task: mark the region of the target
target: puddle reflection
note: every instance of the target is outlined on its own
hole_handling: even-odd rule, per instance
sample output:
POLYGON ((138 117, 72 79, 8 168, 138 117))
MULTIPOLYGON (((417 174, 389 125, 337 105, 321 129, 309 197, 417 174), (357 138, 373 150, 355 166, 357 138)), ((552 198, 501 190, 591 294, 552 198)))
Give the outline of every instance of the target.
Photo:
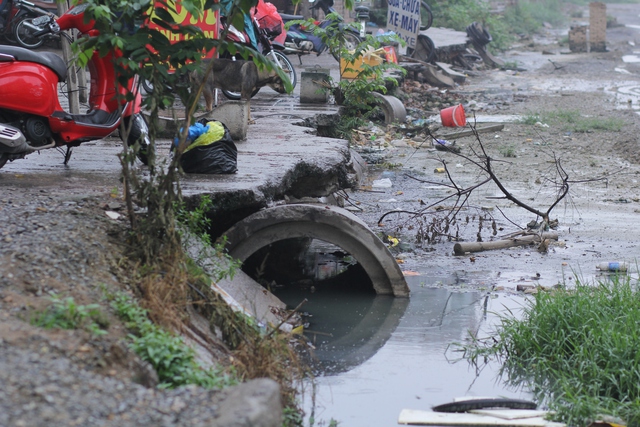
MULTIPOLYGON (((484 337, 498 321, 498 313, 506 313, 507 309, 517 313, 525 299, 501 294, 490 295, 483 292, 458 292, 443 288, 428 288, 430 279, 422 276, 408 278, 412 293, 396 325, 387 337, 387 331, 382 332, 379 340, 369 333, 363 341, 355 331, 360 325, 338 339, 341 343, 332 354, 328 346, 323 356, 326 360, 333 359, 333 369, 316 379, 315 394, 309 385, 305 398, 305 408, 307 415, 326 422, 333 419, 348 427, 397 425, 398 415, 403 408, 426 409, 462 396, 501 396, 528 399, 532 396, 525 392, 506 388, 497 378, 497 366, 488 365, 478 374, 465 362, 452 363, 459 355, 450 344, 464 341, 470 331, 484 337), (353 365, 357 354, 367 354, 361 363, 353 365), (344 354, 349 342, 353 350, 344 354)), ((345 317, 341 310, 350 309, 346 306, 326 305, 327 312, 320 315, 338 322, 345 317)), ((365 305, 353 302, 352 310, 365 309, 365 305)), ((433 283, 441 281, 442 277, 434 278, 433 283)), ((386 326, 394 327, 391 320, 386 326)))

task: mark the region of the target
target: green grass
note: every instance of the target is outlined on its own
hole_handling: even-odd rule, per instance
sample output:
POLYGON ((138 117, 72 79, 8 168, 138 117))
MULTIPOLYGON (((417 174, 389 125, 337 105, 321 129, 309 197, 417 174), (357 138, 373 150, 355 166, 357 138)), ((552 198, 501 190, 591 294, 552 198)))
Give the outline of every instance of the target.
POLYGON ((614 277, 611 281, 590 286, 579 283, 575 289, 559 289, 552 292, 541 292, 525 303, 523 316, 519 319, 512 315, 503 317, 495 335, 486 339, 472 339, 472 343, 461 346, 467 360, 476 365, 487 359, 497 359, 503 362, 501 373, 510 384, 524 386, 535 393, 540 403, 546 403, 554 413, 553 418, 573 426, 585 426, 603 414, 621 418, 631 425, 638 425, 640 418, 640 294, 636 283, 627 277, 614 277))
POLYGON ((564 125, 565 129, 576 132, 585 132, 602 130, 603 131, 620 131, 624 123, 623 119, 611 118, 600 118, 583 116, 578 110, 556 110, 558 111, 549 112, 542 114, 543 120, 557 124, 564 125))
POLYGON ((189 384, 193 384, 210 389, 221 389, 228 386, 237 384, 238 380, 233 375, 226 372, 221 368, 203 368, 197 363, 194 350, 185 344, 181 338, 170 333, 156 325, 148 318, 146 310, 142 308, 132 299, 123 293, 111 296, 111 304, 117 314, 133 332, 129 337, 132 341, 131 348, 144 360, 150 363, 158 374, 161 388, 173 388, 189 384))
POLYGON ((99 304, 82 305, 78 305, 72 297, 61 299, 57 297, 52 297, 52 304, 43 311, 37 312, 31 317, 31 324, 47 329, 59 328, 64 329, 85 329, 95 335, 102 335, 106 334, 109 323, 107 318, 101 310, 99 304))
POLYGON ((610 131, 617 132, 621 130, 624 124, 624 120, 617 118, 605 118, 593 117, 582 115, 580 111, 576 110, 557 110, 553 111, 547 111, 537 114, 531 114, 522 118, 519 123, 532 125, 538 122, 546 123, 552 125, 559 125, 566 131, 579 132, 610 131))
POLYGON ((523 116, 518 122, 522 124, 530 125, 534 125, 541 120, 539 115, 532 114, 528 114, 530 115, 523 116))
POLYGON ((501 146, 499 149, 500 154, 504 157, 509 158, 515 158, 516 156, 515 147, 512 145, 509 145, 505 146, 501 146))

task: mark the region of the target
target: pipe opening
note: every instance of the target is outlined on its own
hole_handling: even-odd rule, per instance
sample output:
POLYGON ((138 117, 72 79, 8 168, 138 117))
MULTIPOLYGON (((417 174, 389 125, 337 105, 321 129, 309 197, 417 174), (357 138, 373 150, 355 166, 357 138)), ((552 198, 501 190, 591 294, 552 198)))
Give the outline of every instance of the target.
POLYGON ((375 295, 373 284, 363 267, 353 257, 338 246, 317 239, 305 238, 291 238, 272 243, 258 250, 243 263, 242 270, 252 278, 278 297, 283 299, 282 295, 295 290, 296 295, 302 292, 314 293, 316 292, 359 293, 375 295))

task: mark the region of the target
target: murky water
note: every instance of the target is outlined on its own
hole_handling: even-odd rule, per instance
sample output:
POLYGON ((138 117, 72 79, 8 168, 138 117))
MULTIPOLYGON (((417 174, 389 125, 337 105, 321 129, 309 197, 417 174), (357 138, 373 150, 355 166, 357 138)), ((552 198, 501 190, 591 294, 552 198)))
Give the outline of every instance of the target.
POLYGON ((498 316, 510 310, 518 314, 525 297, 477 290, 463 291, 459 289, 460 278, 455 275, 437 276, 426 271, 420 275, 407 277, 412 294, 409 300, 358 292, 292 290, 277 295, 292 307, 305 297, 309 301, 303 309, 311 314, 307 336, 316 346, 317 365, 321 371, 313 386, 308 384, 304 399, 307 425, 318 425, 321 421, 327 423, 332 419, 347 427, 395 426, 400 412, 403 408, 426 410, 437 404, 445 403, 462 396, 503 396, 530 399, 529 393, 507 388, 497 376, 498 365, 489 365, 479 373, 465 361, 452 362, 461 357, 452 345, 463 342, 471 333, 486 337, 498 320, 498 316))

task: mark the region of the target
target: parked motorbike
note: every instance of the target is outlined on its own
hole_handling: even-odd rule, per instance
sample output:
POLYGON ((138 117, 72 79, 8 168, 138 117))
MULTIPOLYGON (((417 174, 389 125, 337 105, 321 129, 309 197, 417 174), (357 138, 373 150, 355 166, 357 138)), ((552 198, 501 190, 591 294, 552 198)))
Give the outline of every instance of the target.
MULTIPOLYGON (((278 36, 277 31, 263 27, 259 24, 259 20, 254 17, 252 21, 258 44, 256 47, 252 42, 251 39, 247 33, 239 31, 232 25, 227 23, 225 17, 221 20, 223 27, 223 31, 226 33, 225 40, 248 47, 260 52, 286 73, 289 78, 293 88, 295 88, 297 81, 297 77, 296 72, 291 62, 283 52, 285 47, 276 41, 278 36)), ((228 99, 237 100, 241 99, 240 93, 222 89, 222 92, 228 99)), ((236 59, 231 55, 226 53, 221 56, 236 59)), ((257 88, 252 94, 252 98, 261 89, 257 88)), ((285 31, 283 26, 281 31, 285 31)))
MULTIPOLYGON (((313 34, 313 30, 305 29, 299 22, 288 26, 284 54, 297 54, 300 60, 302 55, 313 53, 319 55, 328 48, 321 38, 313 34)), ((319 27, 330 30, 330 26, 337 26, 344 36, 344 47, 349 50, 354 50, 362 41, 360 30, 345 23, 342 17, 338 15, 333 7, 333 0, 315 0, 314 4, 310 8, 310 10, 321 9, 325 15, 325 19, 315 24, 319 27), (326 18, 331 14, 331 18, 326 18)), ((304 20, 303 15, 298 15, 280 14, 285 23, 296 20, 304 20)), ((338 51, 332 49, 331 53, 338 62, 340 58, 338 51)))
MULTIPOLYGON (((113 63, 119 52, 113 51, 102 57, 95 51, 87 65, 90 75, 89 109, 86 114, 70 114, 62 109, 58 96, 58 83, 67 81, 67 64, 53 52, 35 52, 19 47, 2 45, 0 49, 0 168, 10 161, 26 157, 29 153, 55 147, 67 147, 64 163, 68 163, 72 148, 84 142, 104 138, 116 130, 123 120, 130 129, 127 141, 129 145, 142 144, 137 156, 143 163, 147 164, 147 150, 149 143, 147 123, 140 112, 141 98, 138 94, 133 101, 122 101, 116 98, 117 89, 123 96, 127 91, 134 91, 137 86, 137 78, 131 79, 127 88, 116 88, 117 75, 113 63)), ((95 34, 94 21, 84 19, 88 4, 84 3, 71 8, 58 19, 48 15, 34 19, 31 24, 40 29, 34 36, 49 34, 65 34, 61 30, 76 29, 84 36, 95 34)))
POLYGON ((0 32, 4 39, 11 43, 16 44, 28 49, 34 49, 39 47, 45 42, 45 38, 41 37, 34 37, 33 33, 36 29, 30 25, 33 19, 38 17, 51 15, 51 13, 45 9, 38 6, 33 3, 26 0, 9 0, 10 4, 3 18, 4 22, 4 27, 0 32))

